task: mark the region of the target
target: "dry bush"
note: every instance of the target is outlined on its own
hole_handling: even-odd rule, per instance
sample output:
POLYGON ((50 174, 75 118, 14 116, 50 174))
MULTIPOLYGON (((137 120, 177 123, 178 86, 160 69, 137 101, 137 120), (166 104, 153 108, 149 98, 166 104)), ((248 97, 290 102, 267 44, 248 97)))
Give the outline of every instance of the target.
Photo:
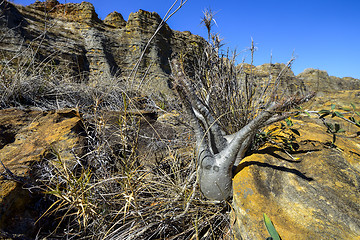
MULTIPOLYGON (((254 74, 251 70, 250 73, 243 68, 244 64, 236 64, 237 52, 221 51, 223 45, 218 34, 211 34, 211 44, 207 45, 203 52, 198 54, 197 60, 193 66, 196 69, 187 69, 185 64, 184 69, 188 76, 191 76, 191 81, 194 87, 197 91, 197 95, 209 109, 222 128, 228 134, 234 133, 240 129, 248 123, 257 115, 259 111, 265 108, 269 103, 275 99, 285 99, 285 90, 278 87, 281 81, 284 73, 289 69, 294 59, 290 60, 280 74, 274 78, 269 74, 269 78, 265 81, 254 74)), ((252 65, 255 49, 253 41, 249 49, 251 57, 251 63, 252 65)))

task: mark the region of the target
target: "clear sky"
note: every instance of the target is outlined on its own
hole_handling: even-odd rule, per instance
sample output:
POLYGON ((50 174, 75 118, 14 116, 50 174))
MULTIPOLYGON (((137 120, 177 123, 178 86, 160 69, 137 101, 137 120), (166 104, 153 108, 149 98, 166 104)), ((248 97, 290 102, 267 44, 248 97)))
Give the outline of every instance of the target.
MULTIPOLYGON (((258 65, 270 62, 271 52, 273 57, 273 62, 287 62, 293 54, 297 57, 292 68, 296 75, 308 67, 327 71, 329 75, 341 77, 349 76, 360 79, 360 0, 261 0, 188 0, 181 10, 170 19, 168 23, 172 29, 182 31, 188 30, 195 34, 207 37, 206 29, 200 23, 204 9, 210 8, 216 13, 215 18, 217 25, 213 26, 213 31, 219 34, 230 49, 235 49, 239 52, 250 47, 252 37, 258 49, 255 54, 254 64, 258 65)), ((139 9, 158 12, 162 18, 174 1, 167 0, 89 0, 95 7, 100 19, 104 19, 110 12, 115 11, 121 13, 126 21, 131 11, 135 13, 139 9)), ((28 5, 36 0, 13 0, 17 4, 28 5)), ((240 55, 237 60, 241 62, 244 55, 240 55)), ((79 3, 79 0, 69 0, 69 2, 79 3)), ((60 4, 65 2, 60 0, 60 4)))

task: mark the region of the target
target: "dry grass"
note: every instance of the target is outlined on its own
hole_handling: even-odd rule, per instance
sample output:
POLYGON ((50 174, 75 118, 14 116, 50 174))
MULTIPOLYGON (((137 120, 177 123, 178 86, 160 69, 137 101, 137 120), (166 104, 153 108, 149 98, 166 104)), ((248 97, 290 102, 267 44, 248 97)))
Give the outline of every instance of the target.
MULTIPOLYGON (((0 71, 0 108, 15 107, 23 108, 31 106, 45 110, 53 109, 76 108, 83 117, 84 131, 87 137, 87 145, 83 155, 74 157, 71 164, 63 161, 55 148, 53 154, 36 167, 38 186, 46 195, 50 203, 39 222, 41 230, 37 238, 97 239, 231 239, 231 229, 228 213, 232 206, 226 202, 215 204, 204 199, 198 188, 195 157, 177 153, 179 146, 162 141, 167 153, 151 161, 139 153, 139 134, 141 126, 138 119, 127 115, 127 111, 137 111, 141 108, 165 111, 169 109, 181 109, 180 106, 168 105, 165 97, 158 99, 136 91, 134 87, 126 85, 127 81, 108 75, 94 76, 91 81, 80 76, 71 76, 63 69, 54 64, 51 57, 42 61, 37 61, 32 48, 25 48, 6 63, 0 71), (101 120, 101 115, 116 110, 125 113, 120 115, 115 131, 109 133, 101 120), (146 99, 145 104, 138 104, 138 97, 146 99)), ((241 71, 235 68, 235 58, 226 53, 223 57, 219 51, 221 44, 219 36, 215 34, 213 41, 197 59, 196 68, 191 70, 195 79, 195 88, 228 133, 232 133, 247 123, 257 112, 270 96, 257 95, 262 93, 251 75, 240 81, 241 71)), ((208 19, 210 26, 213 19, 208 19)))
POLYGON ((165 97, 159 100, 134 91, 132 86, 125 85, 123 80, 112 76, 100 75, 89 80, 83 79, 79 76, 70 76, 56 65, 51 60, 40 62, 25 50, 1 69, 0 104, 2 108, 13 107, 24 108, 33 107, 44 110, 68 108, 75 108, 83 118, 84 132, 87 138, 87 145, 82 156, 74 155, 74 159, 64 161, 56 149, 39 164, 34 170, 39 189, 45 194, 47 204, 38 223, 40 230, 37 238, 96 239, 220 239, 230 234, 228 211, 230 211, 230 203, 215 204, 204 199, 198 188, 195 159, 191 154, 179 154, 176 149, 182 148, 183 141, 161 142, 162 148, 166 148, 166 152, 151 161, 144 155, 139 154, 140 125, 141 115, 137 118, 125 113, 144 109, 164 112, 168 109, 181 108, 177 106, 169 106, 165 97), (102 120, 108 111, 116 111, 121 112, 116 126, 110 132, 102 120), (137 99, 142 99, 141 104, 137 99))
POLYGON ((137 154, 138 125, 131 124, 132 120, 129 121, 128 131, 124 132, 124 125, 119 125, 118 134, 126 134, 127 145, 119 158, 114 162, 111 155, 113 146, 111 142, 106 141, 107 137, 101 132, 101 128, 97 128, 96 133, 88 134, 94 136, 88 140, 94 142, 90 152, 80 158, 74 158, 73 164, 65 164, 58 154, 53 154, 55 158, 46 160, 37 169, 42 188, 53 200, 52 204, 43 216, 54 218, 57 224, 46 236, 63 237, 78 239, 222 239, 227 233, 229 236, 229 221, 227 212, 231 209, 228 203, 214 204, 204 199, 199 191, 197 184, 196 165, 193 157, 177 154, 169 144, 167 154, 152 161, 137 154), (101 142, 105 143, 100 147, 101 142))

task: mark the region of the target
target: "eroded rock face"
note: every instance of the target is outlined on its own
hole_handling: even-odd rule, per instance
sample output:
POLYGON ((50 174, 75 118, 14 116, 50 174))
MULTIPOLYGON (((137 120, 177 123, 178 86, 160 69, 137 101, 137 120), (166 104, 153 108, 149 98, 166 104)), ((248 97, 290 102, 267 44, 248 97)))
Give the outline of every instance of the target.
MULTIPOLYGON (((106 77, 112 76, 129 77, 148 41, 154 33, 161 21, 160 16, 156 13, 152 13, 142 10, 130 14, 127 23, 120 13, 114 12, 109 14, 104 21, 99 19, 92 4, 85 2, 78 4, 69 3, 61 4, 55 0, 49 0, 45 2, 36 2, 26 7, 6 2, 0 5, 0 48, 0 52, 4 57, 4 63, 13 57, 15 53, 23 52, 20 57, 12 60, 7 66, 16 66, 18 62, 25 63, 35 56, 38 60, 61 66, 62 74, 70 77, 79 76, 80 80, 87 79, 94 80, 105 74, 106 77), (28 50, 39 49, 35 51, 28 50)), ((139 68, 135 77, 135 81, 141 81, 147 72, 146 80, 148 87, 156 92, 172 94, 169 85, 169 79, 170 69, 168 60, 181 53, 185 55, 192 56, 202 48, 205 43, 204 39, 198 36, 183 32, 172 31, 166 23, 154 38, 140 63, 139 68)), ((3 65, 0 62, 0 70, 3 65)))
POLYGON ((311 120, 296 121, 295 126, 302 136, 296 138, 300 148, 295 152, 291 153, 294 159, 285 154, 280 148, 268 146, 245 158, 237 170, 238 172, 234 178, 234 195, 235 225, 236 239, 264 239, 269 236, 266 230, 263 220, 263 212, 270 217, 282 239, 360 239, 360 143, 358 139, 351 138, 336 138, 336 148, 329 147, 333 137, 326 133, 326 128, 311 120))
MULTIPOLYGON (((267 83, 271 77, 271 82, 274 82, 280 75, 279 82, 280 89, 286 89, 292 93, 311 91, 317 92, 319 97, 323 98, 323 96, 331 95, 331 93, 339 93, 345 91, 359 91, 360 87, 360 80, 355 78, 347 77, 341 78, 328 75, 326 71, 309 68, 304 70, 303 72, 295 76, 291 69, 282 63, 268 64, 264 64, 257 66, 244 63, 238 65, 238 69, 242 69, 245 74, 252 75, 256 79, 261 79, 262 82, 267 83)), ((340 98, 351 102, 351 99, 342 97, 340 98)))
POLYGON ((242 78, 245 78, 245 75, 252 76, 248 78, 253 78, 260 83, 260 86, 266 87, 264 86, 270 83, 269 89, 273 89, 275 83, 276 84, 275 88, 279 90, 279 95, 281 95, 285 92, 291 95, 296 94, 302 95, 311 90, 304 82, 302 79, 297 78, 289 67, 282 63, 267 64, 263 64, 258 66, 255 66, 250 64, 242 63, 237 66, 238 69, 243 71, 242 78))
MULTIPOLYGON (((0 158, 3 163, 19 180, 23 180, 23 182, 15 181, 0 175, 0 230, 10 233, 16 233, 22 240, 26 237, 34 237, 37 232, 37 228, 35 223, 41 215, 41 202, 41 198, 37 194, 26 189, 25 185, 34 181, 32 167, 41 161, 54 151, 58 152, 64 161, 71 163, 74 158, 74 154, 80 154, 84 145, 84 138, 82 134, 81 120, 75 111, 69 110, 54 111, 50 112, 34 111, 30 110, 26 111, 14 109, 9 109, 5 110, 0 110, 0 158)), ((3 167, 4 166, 0 166, 0 173, 7 175, 3 167)))
POLYGON ((311 87, 314 91, 329 92, 334 92, 348 90, 360 90, 360 80, 355 78, 347 77, 341 78, 327 75, 329 74, 326 71, 309 68, 297 75, 298 78, 304 81, 307 86, 311 87))

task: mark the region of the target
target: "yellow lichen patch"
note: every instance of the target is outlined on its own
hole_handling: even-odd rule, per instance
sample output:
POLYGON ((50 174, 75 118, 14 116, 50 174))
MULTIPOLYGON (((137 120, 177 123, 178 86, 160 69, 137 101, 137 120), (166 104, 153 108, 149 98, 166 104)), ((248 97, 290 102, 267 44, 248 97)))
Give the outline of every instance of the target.
MULTIPOLYGON (((81 129, 79 116, 75 111, 69 110, 65 110, 54 112, 24 111, 12 109, 1 110, 0 117, 0 125, 7 126, 7 135, 12 136, 7 138, 8 140, 0 150, 0 158, 3 163, 16 177, 27 179, 31 178, 31 169, 34 164, 44 159, 44 157, 50 157, 52 152, 56 152, 66 164, 74 164, 74 153, 81 154, 81 144, 84 140, 80 133, 81 129)), ((0 180, 0 229, 10 219, 14 216, 15 212, 21 215, 25 207, 31 200, 30 194, 28 190, 22 188, 22 184, 14 181, 13 180, 0 180)), ((3 166, 0 166, 0 172, 4 172, 3 166)))
POLYGON ((65 117, 68 115, 72 115, 70 110, 66 111, 54 113, 50 113, 43 115, 39 113, 28 125, 21 128, 16 134, 15 141, 4 146, 0 151, 0 157, 5 164, 20 176, 24 176, 27 173, 32 162, 41 160, 47 151, 57 150, 62 152, 65 158, 73 158, 73 155, 69 151, 73 149, 82 141, 81 138, 73 129, 80 124, 80 119, 74 115, 73 117, 65 117))

